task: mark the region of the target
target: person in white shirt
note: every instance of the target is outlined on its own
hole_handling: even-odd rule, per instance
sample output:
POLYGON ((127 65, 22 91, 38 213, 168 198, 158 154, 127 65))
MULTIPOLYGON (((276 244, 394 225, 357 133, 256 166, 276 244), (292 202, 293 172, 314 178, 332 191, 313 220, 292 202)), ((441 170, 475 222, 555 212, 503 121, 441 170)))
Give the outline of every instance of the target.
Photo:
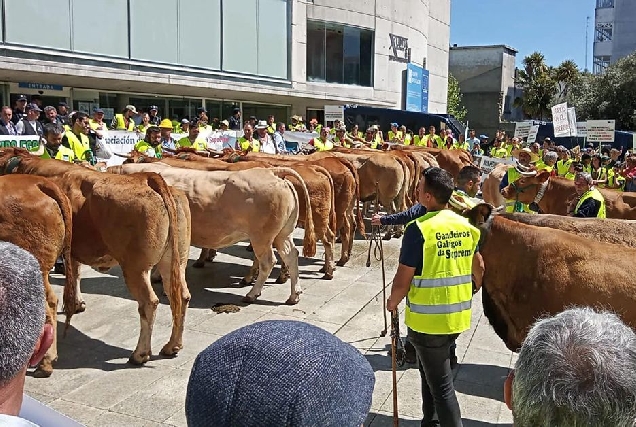
POLYGON ((26 113, 26 117, 21 120, 17 123, 16 128, 18 135, 37 135, 41 137, 43 134, 43 126, 38 120, 42 111, 36 104, 28 104, 25 108, 26 113))
POLYGON ((257 135, 260 145, 260 152, 270 154, 277 154, 276 146, 272 137, 268 132, 268 126, 266 121, 259 121, 256 127, 257 135))
POLYGON ((469 145, 470 150, 468 151, 472 151, 474 147, 475 143, 480 144, 480 140, 476 137, 476 133, 474 129, 470 129, 469 132, 469 136, 467 140, 466 141, 469 145))
POLYGON ((0 359, 0 426, 19 426, 56 425, 79 425, 33 399, 23 397, 25 378, 28 367, 39 363, 53 342, 53 327, 49 324, 45 324, 45 293, 42 275, 38 261, 28 252, 18 246, 5 242, 0 242, 0 308, 0 350, 2 355, 0 359), (54 422, 60 417, 66 418, 64 422, 54 422), (48 420, 46 424, 41 424, 42 420, 48 420))

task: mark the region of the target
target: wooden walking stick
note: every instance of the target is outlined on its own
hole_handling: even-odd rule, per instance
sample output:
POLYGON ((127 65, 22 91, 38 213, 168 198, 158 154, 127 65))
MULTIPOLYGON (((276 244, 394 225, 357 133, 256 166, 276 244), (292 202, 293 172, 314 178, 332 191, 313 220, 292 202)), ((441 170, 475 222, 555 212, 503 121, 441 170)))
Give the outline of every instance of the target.
MULTIPOLYGON (((375 242, 374 255, 375 259, 381 262, 383 305, 384 327, 380 334, 381 337, 386 336, 388 329, 386 302, 387 299, 386 294, 386 278, 381 231, 379 226, 372 225, 372 234, 370 239, 366 266, 370 268, 371 262, 371 253, 372 247, 375 242)), ((379 183, 376 181, 376 198, 374 208, 374 214, 379 213, 379 183)))
POLYGON ((397 367, 404 365, 404 358, 405 354, 401 341, 399 329, 399 316, 397 310, 393 310, 391 313, 391 347, 392 369, 392 384, 393 406, 393 427, 399 427, 398 401, 397 378, 397 367))

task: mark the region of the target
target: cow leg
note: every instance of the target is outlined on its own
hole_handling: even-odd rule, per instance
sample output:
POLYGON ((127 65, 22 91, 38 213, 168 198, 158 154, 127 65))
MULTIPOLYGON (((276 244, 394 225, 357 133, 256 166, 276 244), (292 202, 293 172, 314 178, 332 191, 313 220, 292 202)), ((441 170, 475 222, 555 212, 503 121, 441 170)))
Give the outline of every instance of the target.
POLYGON ((253 284, 254 282, 255 277, 257 277, 259 273, 259 263, 258 259, 255 255, 253 258, 253 265, 251 266, 249 271, 247 275, 242 279, 241 280, 240 285, 243 286, 249 286, 253 284))
POLYGON ((206 261, 210 250, 207 248, 202 248, 201 253, 199 257, 195 263, 193 264, 193 268, 204 268, 205 264, 206 261))
POLYGON ((151 282, 154 283, 161 283, 163 279, 162 280, 162 276, 158 268, 156 267, 154 268, 153 269, 151 275, 151 282))
POLYGON ((208 254, 205 260, 205 261, 210 262, 212 262, 215 258, 217 255, 217 251, 214 249, 208 249, 208 254))
POLYGON ((72 261, 71 267, 75 272, 76 281, 75 286, 75 292, 76 298, 74 310, 75 314, 84 312, 86 308, 86 304, 81 293, 80 284, 81 277, 80 276, 80 264, 76 261, 72 261))
POLYGON ((324 273, 323 280, 333 280, 333 272, 334 270, 333 265, 334 253, 333 255, 334 241, 334 234, 328 227, 327 230, 324 232, 322 242, 325 249, 325 258, 324 273))
POLYGON ((281 268, 279 276, 276 281, 277 284, 285 284, 290 277, 289 268, 281 259, 281 268))
MULTIPOLYGON (((389 241, 387 240, 391 240, 393 234, 394 226, 389 225, 391 226, 387 226, 387 230, 383 239, 389 241)), ((383 206, 387 206, 387 210, 389 214, 393 214, 397 212, 397 210, 394 202, 391 202, 383 206)))
POLYGON ((276 261, 275 255, 271 243, 268 243, 264 245, 253 244, 254 253, 256 257, 258 268, 258 275, 255 283, 251 290, 243 299, 244 302, 249 303, 253 303, 261 294, 265 282, 271 273, 276 261))
MULTIPOLYGON (((122 265, 125 282, 132 296, 138 303, 138 310, 140 318, 140 333, 137 345, 133 353, 129 359, 129 363, 139 365, 143 364, 150 360, 151 354, 151 338, 158 304, 159 300, 152 288, 150 281, 150 269, 145 271, 132 273, 122 265)), ((168 281, 169 273, 164 279, 164 283, 168 281)))
POLYGON ((335 265, 342 267, 347 263, 350 258, 351 249, 353 240, 353 232, 350 220, 349 215, 345 214, 343 217, 343 225, 340 230, 341 242, 342 242, 341 251, 341 256, 335 265))
POLYGON ((288 268, 291 281, 291 291, 290 296, 286 302, 289 305, 294 305, 298 303, 301 292, 302 294, 302 289, 298 283, 299 279, 298 258, 299 252, 295 246, 292 238, 290 235, 289 237, 280 242, 275 242, 275 246, 282 261, 288 268))
POLYGON ((34 377, 39 378, 46 378, 50 377, 53 371, 52 363, 57 360, 58 356, 57 349, 57 311, 58 299, 50 284, 48 276, 48 271, 43 271, 43 281, 45 289, 45 304, 46 318, 45 323, 50 324, 53 329, 53 341, 50 347, 34 373, 34 377))
MULTIPOLYGON (((191 297, 190 293, 188 289, 185 275, 185 271, 187 264, 187 257, 180 264, 180 285, 181 313, 171 313, 181 321, 177 325, 173 320, 171 336, 168 343, 161 349, 161 354, 165 356, 175 356, 183 347, 183 335, 186 313, 191 297)), ((166 278, 163 282, 164 293, 168 296, 168 300, 171 301, 171 268, 172 264, 171 259, 171 254, 165 254, 157 267, 161 272, 162 277, 166 278)))

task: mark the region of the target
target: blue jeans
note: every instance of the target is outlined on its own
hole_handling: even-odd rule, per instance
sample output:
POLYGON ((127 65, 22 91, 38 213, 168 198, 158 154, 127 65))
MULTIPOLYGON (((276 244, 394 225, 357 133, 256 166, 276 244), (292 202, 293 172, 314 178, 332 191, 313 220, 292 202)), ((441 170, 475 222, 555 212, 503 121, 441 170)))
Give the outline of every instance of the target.
POLYGON ((453 375, 450 365, 450 350, 459 334, 447 335, 432 335, 415 332, 409 328, 407 337, 416 350, 421 379, 422 405, 423 415, 422 426, 430 425, 437 417, 441 427, 462 427, 461 413, 453 383, 453 375))

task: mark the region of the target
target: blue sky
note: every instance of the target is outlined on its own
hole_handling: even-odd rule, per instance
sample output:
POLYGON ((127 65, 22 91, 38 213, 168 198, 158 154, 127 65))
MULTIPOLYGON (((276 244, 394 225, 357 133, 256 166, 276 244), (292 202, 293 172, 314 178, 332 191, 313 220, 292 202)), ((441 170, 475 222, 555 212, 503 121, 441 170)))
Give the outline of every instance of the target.
POLYGON ((521 67, 522 59, 536 50, 544 54, 548 65, 556 66, 566 59, 574 60, 581 69, 585 68, 585 39, 586 17, 590 15, 588 61, 588 67, 592 69, 592 51, 595 4, 595 0, 451 0, 451 44, 465 45, 486 45, 505 44, 517 50, 517 66, 521 67))

